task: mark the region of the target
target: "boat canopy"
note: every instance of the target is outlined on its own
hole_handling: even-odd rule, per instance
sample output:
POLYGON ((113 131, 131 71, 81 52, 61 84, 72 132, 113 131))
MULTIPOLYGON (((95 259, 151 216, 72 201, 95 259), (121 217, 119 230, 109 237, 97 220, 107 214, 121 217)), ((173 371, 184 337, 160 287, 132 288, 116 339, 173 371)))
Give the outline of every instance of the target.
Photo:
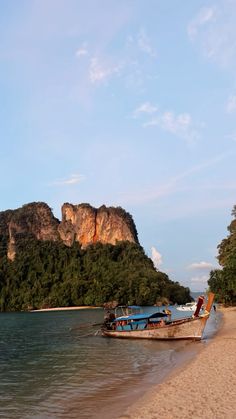
POLYGON ((147 320, 152 318, 156 318, 167 317, 167 314, 166 314, 162 312, 156 312, 154 313, 145 313, 135 314, 127 316, 122 316, 118 317, 114 320, 115 322, 122 321, 130 321, 147 320))
POLYGON ((143 311, 142 307, 137 305, 120 305, 122 306, 117 306, 115 310, 115 317, 125 317, 142 313, 143 311))

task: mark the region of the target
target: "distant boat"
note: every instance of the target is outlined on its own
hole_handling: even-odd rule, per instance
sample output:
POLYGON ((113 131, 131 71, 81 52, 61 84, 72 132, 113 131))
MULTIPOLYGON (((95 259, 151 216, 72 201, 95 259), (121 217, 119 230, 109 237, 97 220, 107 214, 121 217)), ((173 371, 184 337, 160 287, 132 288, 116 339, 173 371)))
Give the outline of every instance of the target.
POLYGON ((197 302, 195 301, 193 302, 187 303, 184 305, 177 306, 176 309, 179 311, 193 311, 193 312, 195 311, 197 306, 197 302))
POLYGON ((113 313, 114 318, 106 318, 102 328, 102 335, 106 337, 119 338, 137 338, 163 340, 175 340, 182 339, 201 340, 206 323, 209 317, 214 298, 214 294, 210 293, 208 297, 208 301, 203 314, 199 314, 204 301, 203 297, 199 297, 196 309, 192 317, 173 320, 170 320, 170 316, 162 312, 148 313, 137 313, 137 307, 135 307, 136 313, 127 314, 118 317, 113 313))

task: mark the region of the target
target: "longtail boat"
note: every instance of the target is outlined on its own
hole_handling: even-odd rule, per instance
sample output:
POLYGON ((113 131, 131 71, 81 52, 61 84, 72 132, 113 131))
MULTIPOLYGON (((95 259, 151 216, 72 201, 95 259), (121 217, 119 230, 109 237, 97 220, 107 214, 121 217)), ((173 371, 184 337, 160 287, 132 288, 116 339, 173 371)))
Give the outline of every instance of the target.
POLYGON ((201 309, 204 301, 204 297, 199 297, 196 309, 192 317, 171 320, 169 314, 163 312, 147 313, 138 313, 119 316, 120 317, 107 318, 102 327, 102 335, 106 337, 119 338, 135 338, 163 340, 175 340, 182 339, 201 340, 207 320, 208 320, 214 299, 214 294, 209 292, 207 303, 203 313, 200 314, 201 309))

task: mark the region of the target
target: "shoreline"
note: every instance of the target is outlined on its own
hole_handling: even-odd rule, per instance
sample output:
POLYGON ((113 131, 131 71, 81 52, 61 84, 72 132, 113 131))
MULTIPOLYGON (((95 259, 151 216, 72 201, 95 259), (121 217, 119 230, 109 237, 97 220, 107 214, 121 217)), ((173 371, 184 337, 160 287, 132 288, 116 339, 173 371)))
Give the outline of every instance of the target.
POLYGON ((103 307, 91 306, 72 306, 70 307, 60 307, 50 308, 40 309, 30 310, 31 313, 36 312, 42 312, 59 311, 78 310, 89 309, 99 309, 103 307))
POLYGON ((231 419, 235 418, 236 406, 236 359, 235 355, 236 351, 236 307, 218 309, 223 315, 223 319, 221 327, 211 341, 206 343, 195 357, 183 364, 173 372, 169 374, 163 382, 153 387, 136 403, 131 405, 123 414, 119 416, 119 419, 156 419, 161 417, 162 419, 185 418, 202 419, 203 415, 211 419, 220 419, 224 418, 231 419))

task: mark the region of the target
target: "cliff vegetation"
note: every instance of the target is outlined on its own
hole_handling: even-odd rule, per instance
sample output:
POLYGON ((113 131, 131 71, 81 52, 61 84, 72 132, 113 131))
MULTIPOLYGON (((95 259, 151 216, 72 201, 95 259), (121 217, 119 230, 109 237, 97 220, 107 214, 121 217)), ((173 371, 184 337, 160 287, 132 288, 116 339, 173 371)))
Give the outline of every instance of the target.
POLYGON ((13 262, 6 257, 7 240, 2 236, 0 242, 0 311, 16 311, 60 306, 93 305, 99 306, 109 301, 115 300, 122 304, 131 304, 152 305, 160 301, 170 301, 179 303, 184 303, 191 300, 189 290, 170 280, 166 274, 156 271, 150 258, 146 256, 141 246, 137 244, 128 242, 121 242, 116 245, 96 243, 83 250, 78 242, 69 247, 60 242, 50 241, 41 241, 34 238, 22 237, 18 238, 16 256, 13 262))
POLYGON ((228 227, 229 235, 219 244, 218 249, 219 250, 218 257, 219 264, 221 265, 222 269, 218 269, 211 271, 210 276, 208 283, 211 291, 215 293, 217 301, 223 303, 227 305, 236 305, 236 204, 232 211, 233 219, 228 227))

